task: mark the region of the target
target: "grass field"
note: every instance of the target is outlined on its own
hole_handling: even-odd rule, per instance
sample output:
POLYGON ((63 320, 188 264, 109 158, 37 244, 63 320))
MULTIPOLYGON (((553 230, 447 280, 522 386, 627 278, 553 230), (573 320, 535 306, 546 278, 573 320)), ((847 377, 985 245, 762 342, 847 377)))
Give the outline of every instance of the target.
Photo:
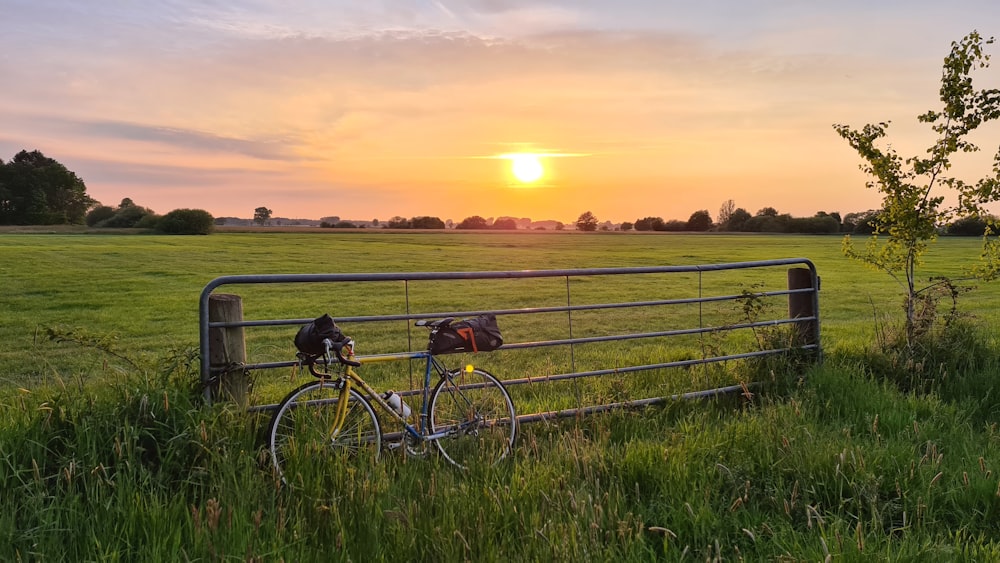
MULTIPOLYGON (((1000 443, 994 387, 1000 371, 996 359, 997 285, 985 285, 959 299, 963 310, 974 314, 990 353, 972 372, 942 372, 932 393, 908 394, 874 375, 867 350, 878 326, 899 313, 900 291, 891 279, 840 256, 840 238, 795 236, 533 233, 224 233, 203 237, 42 234, 0 234, 3 319, 0 323, 0 477, 3 481, 0 556, 4 560, 64 559, 69 560, 654 560, 998 560, 996 520, 1000 513, 1000 443), (266 421, 222 405, 206 409, 190 391, 197 375, 189 361, 197 340, 197 307, 200 290, 214 277, 239 274, 499 270, 705 264, 796 257, 811 259, 823 280, 820 301, 826 364, 809 372, 808 384, 786 392, 618 413, 555 424, 526 426, 511 464, 459 474, 438 459, 410 460, 391 456, 374 466, 353 464, 324 468, 306 490, 292 494, 275 486, 258 433, 266 421), (49 341, 53 329, 79 343, 49 341)), ((361 287, 347 291, 276 295, 250 290, 245 296, 254 313, 307 318, 321 313, 380 314, 399 305, 361 287)), ((922 275, 962 275, 961 266, 978 256, 978 240, 945 238, 933 247, 922 275)), ((248 341, 254 353, 284 357, 293 351, 284 333, 248 341)), ((483 296, 490 304, 529 300, 549 290, 539 285, 513 295, 496 290, 483 296)))

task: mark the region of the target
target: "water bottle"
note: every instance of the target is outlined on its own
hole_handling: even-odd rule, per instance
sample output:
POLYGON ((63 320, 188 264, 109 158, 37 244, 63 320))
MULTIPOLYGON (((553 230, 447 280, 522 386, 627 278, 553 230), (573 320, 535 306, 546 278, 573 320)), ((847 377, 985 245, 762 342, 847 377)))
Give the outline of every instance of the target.
POLYGON ((393 408, 393 410, 403 416, 403 418, 409 418, 411 414, 411 408, 404 402, 400 396, 393 391, 390 390, 385 393, 383 397, 388 404, 393 408))

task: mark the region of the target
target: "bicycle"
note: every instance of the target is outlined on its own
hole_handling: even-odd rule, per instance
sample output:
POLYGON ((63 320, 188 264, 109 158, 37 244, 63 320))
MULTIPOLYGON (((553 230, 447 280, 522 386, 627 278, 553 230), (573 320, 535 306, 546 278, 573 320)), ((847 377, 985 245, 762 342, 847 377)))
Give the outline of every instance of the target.
POLYGON ((268 430, 268 444, 275 469, 284 483, 299 463, 315 463, 317 458, 366 457, 377 460, 382 448, 383 432, 375 406, 403 425, 402 438, 391 445, 413 455, 422 455, 431 441, 448 462, 463 469, 479 465, 495 465, 511 453, 517 433, 517 421, 513 401, 503 384, 490 373, 469 365, 462 369, 450 369, 430 351, 438 328, 449 325, 453 318, 434 321, 416 321, 416 325, 432 329, 428 351, 374 356, 359 358, 354 355, 354 339, 341 335, 343 339, 323 338, 323 354, 299 354, 300 360, 317 379, 298 387, 283 398, 273 415, 268 430), (414 422, 409 409, 398 395, 391 392, 381 395, 354 370, 363 364, 404 359, 425 359, 425 366, 420 413, 414 422), (431 377, 435 373, 440 377, 432 390, 431 377))

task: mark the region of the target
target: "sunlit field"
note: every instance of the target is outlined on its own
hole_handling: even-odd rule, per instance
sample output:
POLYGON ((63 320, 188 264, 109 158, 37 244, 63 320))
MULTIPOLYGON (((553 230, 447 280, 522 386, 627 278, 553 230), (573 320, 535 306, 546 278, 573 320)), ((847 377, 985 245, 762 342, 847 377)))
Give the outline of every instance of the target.
MULTIPOLYGON (((294 233, 227 232, 201 237, 46 234, 0 234, 3 317, 0 321, 0 477, 3 481, 0 559, 139 560, 505 560, 940 560, 997 560, 1000 548, 993 535, 1000 512, 1000 406, 992 391, 1000 369, 992 354, 975 373, 942 372, 930 393, 907 393, 874 375, 868 360, 872 342, 901 316, 901 289, 890 277, 842 257, 840 237, 653 233, 400 233, 323 231, 294 233), (435 456, 418 459, 386 454, 378 464, 347 461, 316 469, 309 482, 294 491, 278 486, 261 439, 267 415, 248 414, 223 403, 205 407, 197 389, 198 300, 203 287, 217 276, 245 274, 519 270, 712 264, 781 258, 809 258, 821 275, 820 312, 825 365, 765 376, 789 385, 737 396, 523 426, 512 460, 497 467, 460 472, 435 456)), ((398 293, 359 283, 330 288, 239 288, 247 318, 297 318, 402 313, 398 293)), ((563 290, 538 280, 518 285, 412 287, 411 307, 510 308, 534 306, 563 290)), ((947 238, 933 245, 921 275, 961 277, 979 252, 979 240, 947 238)), ((499 352, 475 359, 502 378, 566 370, 561 358, 541 354, 518 356, 499 352)), ((994 351, 1000 288, 981 284, 957 299, 994 351)), ((247 331, 248 352, 254 359, 291 360, 293 328, 247 331)), ((268 403, 304 380, 291 369, 258 376, 254 400, 268 403)), ((641 294, 645 286, 596 281, 577 290, 600 303, 641 294)), ((389 352, 396 342, 376 329, 357 328, 362 353, 389 352)), ((516 402, 528 409, 571 406, 543 393, 511 390, 516 402)), ((544 317, 505 328, 513 341, 529 340, 549 329, 544 317)), ((608 377, 586 383, 595 400, 614 399, 627 390, 608 377)), ((683 351, 623 347, 623 361, 638 362, 683 351)), ((709 282, 732 285, 735 294, 759 281, 752 272, 709 282)), ((580 318, 581 335, 602 322, 632 328, 623 318, 580 318)), ((698 279, 655 279, 670 296, 698 279)), ((391 374, 374 374, 373 385, 396 384, 391 374)), ((639 391, 664 392, 655 382, 640 380, 639 391)), ((728 383, 746 375, 730 371, 728 383)))
MULTIPOLYGON (((115 345, 135 356, 160 357, 167 350, 197 345, 198 298, 204 286, 218 276, 246 274, 516 270, 706 264, 802 257, 813 261, 821 278, 820 304, 824 347, 831 349, 872 336, 875 325, 886 315, 896 315, 901 305, 901 289, 888 275, 870 270, 840 255, 840 237, 799 236, 536 233, 513 234, 443 234, 328 233, 315 234, 218 234, 206 237, 20 235, 0 235, 6 313, 0 323, 0 338, 6 343, 0 361, 0 376, 7 385, 26 385, 45 380, 50 373, 86 373, 94 368, 90 360, 73 357, 81 352, 45 342, 44 328, 61 327, 115 340, 115 345)), ((357 286, 314 289, 311 300, 297 299, 298 288, 286 288, 285 292, 247 287, 244 299, 248 318, 307 318, 327 312, 336 316, 400 313, 401 302, 372 299, 368 288, 357 286), (254 294, 267 294, 255 302, 254 294)), ((978 257, 977 238, 939 240, 928 256, 923 278, 938 275, 962 277, 964 265, 978 257)), ((981 285, 975 292, 961 296, 960 306, 990 322, 995 318, 998 285, 981 285)), ((479 306, 505 308, 530 304, 531 291, 493 295, 479 306)), ((734 280, 734 292, 757 281, 751 274, 734 280)), ((606 298, 614 300, 615 286, 608 283, 606 298)), ((438 285, 437 300, 450 291, 438 285)), ((275 345, 284 336, 279 334, 265 346, 275 345)))

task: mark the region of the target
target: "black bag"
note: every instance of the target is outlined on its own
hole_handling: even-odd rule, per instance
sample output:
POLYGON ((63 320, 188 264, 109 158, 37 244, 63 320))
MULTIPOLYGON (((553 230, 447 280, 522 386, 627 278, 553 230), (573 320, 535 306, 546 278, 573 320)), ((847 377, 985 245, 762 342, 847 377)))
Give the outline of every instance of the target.
POLYGON ((437 326, 431 333, 428 348, 432 354, 491 351, 501 347, 504 341, 494 314, 486 314, 474 318, 457 321, 437 326))
POLYGON ((342 341, 345 337, 330 315, 325 313, 324 315, 301 327, 294 339, 295 345, 300 352, 312 356, 318 356, 322 355, 327 351, 323 340, 328 339, 335 343, 342 341))

